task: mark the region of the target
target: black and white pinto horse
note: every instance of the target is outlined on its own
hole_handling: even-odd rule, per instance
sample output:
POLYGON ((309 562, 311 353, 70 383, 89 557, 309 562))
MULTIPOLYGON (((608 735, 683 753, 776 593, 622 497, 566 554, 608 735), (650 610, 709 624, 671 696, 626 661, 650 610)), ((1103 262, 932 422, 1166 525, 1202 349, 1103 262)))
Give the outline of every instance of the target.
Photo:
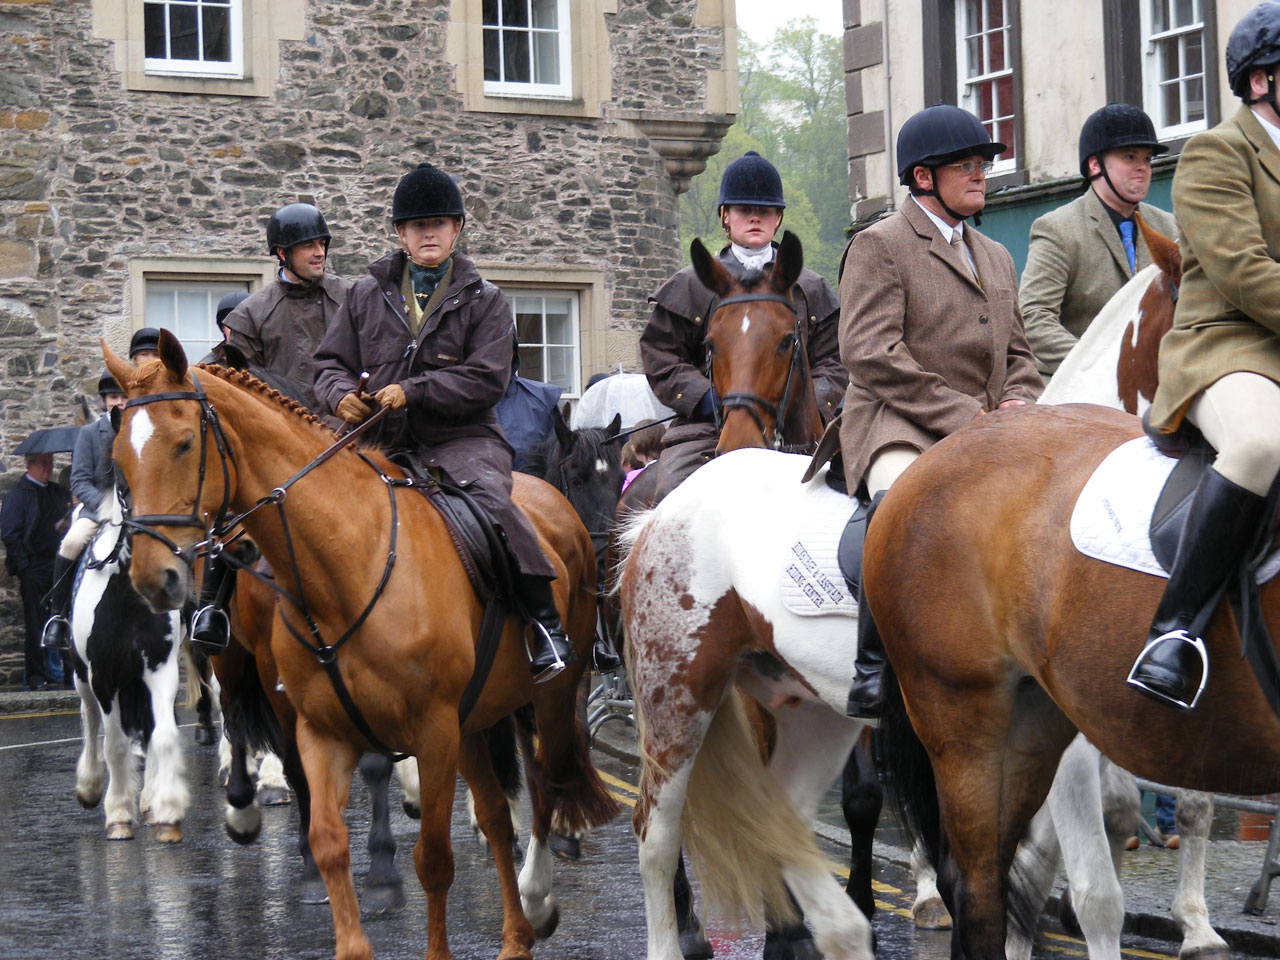
POLYGON ((180 685, 179 664, 187 625, 182 610, 154 615, 134 590, 128 576, 129 538, 123 537, 122 508, 118 497, 112 497, 112 515, 86 549, 76 575, 71 611, 75 685, 80 696, 83 742, 76 775, 76 797, 86 809, 103 802, 108 840, 131 839, 142 818, 154 824, 158 842, 179 843, 189 799, 175 710, 180 685), (137 762, 139 750, 145 758, 140 795, 137 762))

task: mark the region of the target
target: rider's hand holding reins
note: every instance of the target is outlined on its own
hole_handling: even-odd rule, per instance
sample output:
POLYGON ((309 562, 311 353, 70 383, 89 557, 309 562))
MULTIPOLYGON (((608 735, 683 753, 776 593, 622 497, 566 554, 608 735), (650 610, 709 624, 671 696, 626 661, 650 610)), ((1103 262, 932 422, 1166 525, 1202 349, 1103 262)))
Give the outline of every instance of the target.
POLYGON ((354 424, 361 423, 373 413, 373 409, 361 399, 359 392, 351 392, 342 397, 338 403, 335 411, 338 416, 345 421, 354 424))
POLYGON ((376 394, 374 398, 379 405, 393 410, 403 408, 407 402, 406 394, 402 386, 396 382, 380 389, 376 394))

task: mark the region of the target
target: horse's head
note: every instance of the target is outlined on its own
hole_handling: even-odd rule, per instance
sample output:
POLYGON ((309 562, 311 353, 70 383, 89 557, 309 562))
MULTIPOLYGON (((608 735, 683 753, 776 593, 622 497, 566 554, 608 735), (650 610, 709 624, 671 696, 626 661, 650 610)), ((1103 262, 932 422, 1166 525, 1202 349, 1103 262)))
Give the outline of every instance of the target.
POLYGON ((803 252, 799 239, 789 231, 785 233, 777 255, 766 271, 749 271, 737 278, 695 238, 691 246, 691 259, 698 278, 717 298, 707 323, 705 340, 711 379, 724 412, 717 454, 744 447, 780 447, 786 442, 814 439, 821 433, 821 422, 813 396, 799 317, 792 303, 791 291, 803 267, 803 252))
POLYGON ((617 414, 606 428, 586 428, 575 431, 570 429, 557 408, 553 416, 555 431, 546 444, 544 478, 564 494, 590 534, 597 556, 597 565, 602 568, 610 530, 625 474, 621 461, 618 437, 621 425, 621 414, 617 414))
POLYGON ((116 467, 131 493, 132 515, 126 522, 134 533, 129 574, 136 590, 155 613, 180 608, 192 591, 192 568, 195 552, 218 513, 226 507, 233 467, 224 436, 176 338, 168 330, 160 330, 159 359, 146 361, 136 368, 101 343, 107 367, 130 399, 115 419, 117 434, 112 451, 116 467))
POLYGON ((1177 242, 1150 228, 1138 214, 1135 218, 1153 263, 1159 270, 1159 275, 1149 285, 1140 300, 1136 316, 1126 329, 1121 342, 1117 373, 1118 394, 1124 409, 1132 414, 1142 414, 1139 397, 1153 403, 1158 381, 1158 357, 1160 340, 1172 328, 1178 290, 1182 277, 1182 260, 1177 242))

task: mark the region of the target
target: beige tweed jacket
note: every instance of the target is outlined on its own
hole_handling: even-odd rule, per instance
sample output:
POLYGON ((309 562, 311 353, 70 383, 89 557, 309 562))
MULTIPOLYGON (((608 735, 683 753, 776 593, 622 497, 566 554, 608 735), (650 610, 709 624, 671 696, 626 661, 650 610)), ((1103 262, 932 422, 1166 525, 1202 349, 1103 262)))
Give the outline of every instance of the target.
POLYGON ((1150 414, 1151 422, 1166 431, 1176 429, 1192 399, 1226 374, 1239 371, 1254 372, 1280 383, 1280 151, 1248 107, 1241 107, 1235 116, 1190 139, 1181 152, 1171 194, 1180 230, 1183 277, 1172 330, 1162 339, 1159 356, 1159 384, 1150 414))
POLYGON ((925 449, 1006 399, 1036 400, 1043 388, 1024 334, 1016 296, 1016 277, 1009 251, 967 224, 964 230, 981 282, 975 281, 962 252, 950 245, 917 202, 908 197, 897 212, 863 231, 852 239, 841 278, 840 353, 850 374, 839 435, 849 490, 857 490, 873 454, 889 444, 904 443, 925 449))
MULTIPOLYGON (((1074 200, 1036 219, 1031 228, 1027 261, 1022 276, 1019 297, 1027 338, 1041 374, 1052 375, 1103 306, 1132 277, 1120 236, 1100 197, 1091 189, 1074 200)), ((1173 215, 1144 202, 1137 209, 1147 226, 1173 239, 1178 235, 1173 215)), ((1152 261, 1140 234, 1135 236, 1136 269, 1140 271, 1152 261)))

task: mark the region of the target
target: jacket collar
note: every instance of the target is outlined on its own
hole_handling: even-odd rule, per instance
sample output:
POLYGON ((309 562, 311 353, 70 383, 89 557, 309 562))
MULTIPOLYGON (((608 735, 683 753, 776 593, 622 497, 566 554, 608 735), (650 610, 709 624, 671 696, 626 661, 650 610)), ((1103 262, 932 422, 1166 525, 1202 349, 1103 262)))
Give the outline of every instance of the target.
POLYGON ((1233 120, 1257 154, 1260 162, 1275 180, 1280 182, 1280 151, 1254 114, 1251 108, 1242 104, 1233 120))
MULTIPOLYGON (((482 279, 471 260, 456 251, 453 255, 453 267, 450 281, 444 293, 437 301, 430 315, 425 317, 416 338, 419 342, 438 325, 445 304, 452 300, 456 301, 465 294, 469 297, 469 289, 478 286, 482 279)), ((402 251, 395 251, 370 264, 368 270, 378 284, 388 302, 395 306, 400 317, 408 324, 404 306, 400 302, 400 286, 408 256, 402 251)))
MULTIPOLYGON (((974 278, 963 253, 955 248, 946 240, 926 212, 913 197, 907 196, 899 210, 920 237, 930 242, 930 252, 945 262, 955 273, 975 290, 981 292, 983 288, 974 278)), ((989 275, 989 260, 983 247, 974 239, 981 235, 971 226, 967 225, 963 231, 980 277, 989 275)))

